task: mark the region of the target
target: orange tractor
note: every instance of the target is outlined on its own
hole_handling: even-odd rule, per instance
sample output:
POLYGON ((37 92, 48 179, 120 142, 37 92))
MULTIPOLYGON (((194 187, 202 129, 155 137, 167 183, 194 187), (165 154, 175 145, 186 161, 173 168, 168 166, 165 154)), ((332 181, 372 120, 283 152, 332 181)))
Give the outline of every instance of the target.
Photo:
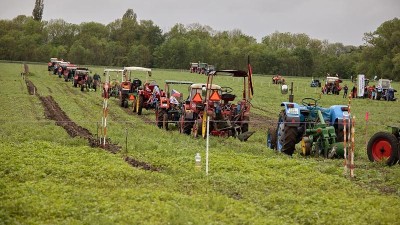
POLYGON ((280 75, 276 75, 272 77, 272 83, 275 84, 285 84, 285 79, 280 75))
POLYGON ((156 122, 158 127, 167 130, 169 129, 169 124, 174 124, 179 128, 179 120, 181 116, 182 110, 182 105, 184 104, 183 99, 183 94, 177 90, 170 88, 174 85, 192 85, 194 82, 187 81, 183 81, 165 80, 165 95, 160 97, 160 101, 158 103, 156 107, 156 122))
POLYGON ((253 91, 252 92, 251 72, 248 73, 240 70, 222 70, 211 72, 208 76, 206 84, 192 84, 190 87, 190 95, 183 106, 180 121, 180 132, 187 134, 193 134, 194 137, 201 135, 206 138, 207 120, 209 116, 209 131, 211 135, 225 137, 237 137, 241 140, 246 140, 251 136, 253 132, 249 132, 249 118, 251 105, 250 102, 253 91), (244 85, 242 95, 242 99, 237 102, 237 104, 233 103, 237 95, 232 94, 233 89, 229 87, 222 87, 213 83, 213 77, 217 74, 229 74, 234 77, 240 77, 244 79, 244 85))

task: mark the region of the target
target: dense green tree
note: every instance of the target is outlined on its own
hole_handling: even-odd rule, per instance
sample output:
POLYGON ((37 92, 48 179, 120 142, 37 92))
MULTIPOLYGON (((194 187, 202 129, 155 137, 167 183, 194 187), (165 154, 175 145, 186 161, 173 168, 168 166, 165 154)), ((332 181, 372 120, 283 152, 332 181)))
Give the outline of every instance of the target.
POLYGON ((39 21, 43 20, 42 19, 43 12, 44 8, 44 0, 36 0, 35 2, 35 6, 33 10, 32 15, 34 19, 34 20, 39 21))
POLYGON ((237 29, 229 31, 215 31, 211 27, 195 23, 186 26, 178 23, 165 33, 150 20, 138 20, 137 16, 132 9, 128 9, 123 16, 106 25, 94 22, 86 22, 78 25, 69 23, 61 19, 46 21, 37 20, 35 16, 31 17, 20 15, 11 20, 0 20, 0 60, 46 61, 51 57, 63 58, 77 64, 88 64, 118 66, 138 66, 168 68, 187 69, 190 62, 206 62, 214 65, 219 69, 246 69, 247 63, 247 56, 251 55, 251 62, 254 73, 322 77, 328 74, 337 74, 341 77, 346 78, 362 73, 371 78, 376 75, 386 78, 399 79, 400 67, 400 21, 396 18, 385 22, 373 32, 364 34, 365 46, 346 46, 341 43, 330 43, 326 40, 313 39, 304 33, 296 34, 275 32, 262 38, 261 43, 257 43, 256 39, 237 29))
POLYGON ((396 79, 400 79, 400 74, 398 68, 398 55, 400 52, 400 21, 397 17, 393 19, 385 22, 377 28, 375 32, 365 34, 364 39, 368 42, 368 47, 364 48, 362 56, 362 60, 365 60, 362 67, 364 69, 370 74, 374 74, 385 78, 396 79))

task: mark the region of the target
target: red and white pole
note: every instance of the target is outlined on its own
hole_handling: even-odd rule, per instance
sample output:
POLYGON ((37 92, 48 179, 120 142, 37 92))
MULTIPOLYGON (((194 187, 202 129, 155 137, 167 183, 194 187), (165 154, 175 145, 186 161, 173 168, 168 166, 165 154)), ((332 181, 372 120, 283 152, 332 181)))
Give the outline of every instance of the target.
POLYGON ((352 119, 351 136, 351 143, 350 160, 350 176, 352 179, 355 175, 354 174, 354 167, 355 169, 354 160, 355 143, 354 139, 355 135, 355 117, 354 115, 352 119))

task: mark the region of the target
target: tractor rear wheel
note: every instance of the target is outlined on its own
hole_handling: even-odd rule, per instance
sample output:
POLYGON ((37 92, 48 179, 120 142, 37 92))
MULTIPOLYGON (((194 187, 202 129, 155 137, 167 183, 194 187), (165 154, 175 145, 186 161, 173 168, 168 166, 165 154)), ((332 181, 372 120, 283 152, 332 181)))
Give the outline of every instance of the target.
POLYGON ((274 127, 270 127, 268 128, 267 141, 267 147, 274 150, 275 148, 276 150, 277 133, 276 126, 272 126, 274 127))
POLYGON ((243 117, 243 121, 244 121, 241 126, 241 132, 244 133, 248 131, 249 129, 249 122, 250 120, 248 116, 244 116, 246 117, 243 117))
POLYGON ((295 150, 295 146, 297 138, 297 127, 293 127, 285 126, 285 124, 283 121, 283 116, 280 116, 278 124, 277 135, 277 142, 276 147, 278 151, 286 154, 291 156, 294 152, 295 150))
POLYGON ((168 113, 163 111, 162 126, 165 130, 168 130, 168 113))
POLYGON ((143 105, 144 101, 144 98, 142 94, 141 96, 140 94, 139 99, 137 103, 137 114, 140 115, 142 114, 143 105))
POLYGON ((382 96, 381 92, 378 92, 376 96, 376 100, 380 100, 382 96))
POLYGON ((367 147, 367 151, 368 157, 370 161, 377 161, 386 160, 386 164, 390 166, 394 165, 399 159, 399 142, 396 137, 396 136, 390 133, 386 132, 379 132, 375 134, 374 134, 369 141, 367 147))
POLYGON ((157 127, 162 128, 163 126, 163 119, 164 111, 162 110, 157 110, 156 113, 156 121, 157 127))
POLYGON ((185 134, 190 135, 191 133, 192 128, 193 126, 193 122, 191 121, 187 121, 187 120, 184 116, 183 114, 180 119, 180 122, 178 123, 182 124, 180 126, 180 132, 185 134))

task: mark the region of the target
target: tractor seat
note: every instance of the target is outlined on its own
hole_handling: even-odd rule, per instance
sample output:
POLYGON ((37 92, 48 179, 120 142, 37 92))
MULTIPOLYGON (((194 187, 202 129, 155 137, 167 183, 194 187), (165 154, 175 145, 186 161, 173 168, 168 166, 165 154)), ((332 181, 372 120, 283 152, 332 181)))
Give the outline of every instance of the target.
POLYGON ((234 100, 236 96, 236 95, 228 93, 225 93, 221 95, 221 99, 225 101, 234 101, 234 100))
POLYGON ((132 82, 133 86, 138 87, 142 85, 142 81, 138 79, 135 78, 135 80, 134 78, 132 82))

